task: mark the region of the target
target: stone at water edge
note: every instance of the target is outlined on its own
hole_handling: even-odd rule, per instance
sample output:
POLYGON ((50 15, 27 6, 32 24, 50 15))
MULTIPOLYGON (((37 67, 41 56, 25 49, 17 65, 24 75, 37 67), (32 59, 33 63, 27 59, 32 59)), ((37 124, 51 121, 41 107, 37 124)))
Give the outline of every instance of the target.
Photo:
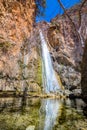
POLYGON ((35 126, 31 125, 27 127, 26 130, 35 130, 35 126))

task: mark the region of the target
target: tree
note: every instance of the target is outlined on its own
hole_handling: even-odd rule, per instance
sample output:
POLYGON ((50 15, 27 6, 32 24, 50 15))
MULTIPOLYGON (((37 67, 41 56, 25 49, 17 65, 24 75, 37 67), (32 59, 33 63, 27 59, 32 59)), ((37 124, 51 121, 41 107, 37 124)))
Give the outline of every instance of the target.
MULTIPOLYGON (((67 16, 71 22, 73 26, 75 29, 76 30, 75 24, 74 23, 68 14, 64 6, 61 1, 62 0, 58 0, 58 2, 63 10, 64 12, 67 16)), ((79 9, 79 28, 81 25, 81 11, 84 5, 87 1, 87 0, 81 0, 82 3, 79 9)))
POLYGON ((35 0, 36 4, 36 15, 44 15, 44 10, 46 6, 46 0, 35 0))
MULTIPOLYGON (((78 31, 75 25, 75 24, 72 19, 67 12, 64 6, 61 1, 62 0, 58 0, 58 2, 66 15, 70 21, 72 25, 74 30, 76 33, 79 40, 80 42, 81 40, 81 39, 78 31)), ((81 25, 81 11, 84 5, 87 1, 87 0, 81 0, 82 2, 82 3, 79 9, 79 29, 81 25)))
POLYGON ((83 7, 87 1, 87 0, 82 0, 82 3, 79 9, 79 29, 81 25, 81 12, 83 7))

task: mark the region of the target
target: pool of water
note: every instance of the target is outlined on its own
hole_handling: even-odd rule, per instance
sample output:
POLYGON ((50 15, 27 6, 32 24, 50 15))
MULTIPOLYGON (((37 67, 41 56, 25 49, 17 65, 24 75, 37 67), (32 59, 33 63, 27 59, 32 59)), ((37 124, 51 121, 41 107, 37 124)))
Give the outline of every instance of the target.
POLYGON ((0 98, 0 130, 87 130, 87 126, 86 111, 86 106, 82 100, 81 99, 69 100, 70 99, 63 100, 53 99, 47 98, 49 99, 33 98, 0 98))

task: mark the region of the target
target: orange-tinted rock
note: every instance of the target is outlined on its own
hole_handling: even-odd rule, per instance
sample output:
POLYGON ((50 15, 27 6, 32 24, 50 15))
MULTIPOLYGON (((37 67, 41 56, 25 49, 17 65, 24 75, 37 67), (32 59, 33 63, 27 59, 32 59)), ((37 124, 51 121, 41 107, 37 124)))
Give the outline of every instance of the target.
POLYGON ((27 39, 30 35, 30 31, 31 33, 33 25, 35 18, 35 4, 34 0, 26 0, 26 2, 19 3, 21 2, 17 0, 7 0, 5 1, 1 0, 0 3, 0 60, 1 64, 0 67, 0 71, 3 71, 1 70, 5 71, 3 72, 9 75, 10 70, 11 71, 12 71, 16 70, 14 69, 17 63, 18 57, 19 59, 20 49, 25 39, 27 39), (3 64, 3 68, 2 69, 2 64, 3 64), (4 70, 3 69, 4 68, 4 70))

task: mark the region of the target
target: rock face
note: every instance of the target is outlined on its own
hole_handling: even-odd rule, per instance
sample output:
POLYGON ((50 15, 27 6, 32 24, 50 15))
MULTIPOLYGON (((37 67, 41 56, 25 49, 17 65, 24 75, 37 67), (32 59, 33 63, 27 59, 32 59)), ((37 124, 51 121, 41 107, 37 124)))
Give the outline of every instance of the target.
POLYGON ((0 90, 12 90, 12 91, 16 89, 21 90, 19 89, 24 90, 25 88, 25 87, 29 86, 29 90, 33 91, 33 87, 35 91, 39 91, 40 90, 39 86, 41 81, 41 78, 39 74, 37 75, 38 72, 41 71, 40 66, 40 59, 37 52, 37 47, 30 43, 29 39, 31 31, 32 31, 34 20, 35 22, 35 8, 36 10, 35 1, 33 0, 20 1, 18 0, 1 0, 0 3, 0 90), (33 81, 35 80, 36 82, 33 81))
POLYGON ((83 56, 82 65, 82 81, 81 79, 82 92, 84 100, 87 102, 87 39, 85 43, 85 48, 83 56))
POLYGON ((7 1, 1 0, 0 3, 0 35, 0 67, 0 71, 2 71, 6 74, 13 76, 17 75, 15 73, 16 64, 19 56, 20 50, 21 47, 25 39, 26 40, 30 35, 30 31, 32 30, 32 26, 34 21, 35 5, 34 1, 28 0, 26 0, 26 5, 23 3, 18 2, 18 0, 5 0, 7 1), (8 74, 11 72, 13 74, 8 74))
MULTIPOLYGON (((35 13, 35 5, 34 0, 26 0, 26 2, 21 1, 21 3, 17 0, 5 0, 7 1, 1 0, 3 1, 0 1, 0 35, 0 90, 14 90, 21 91, 28 89, 29 91, 40 92, 41 92, 42 88, 42 72, 41 65, 42 67, 41 58, 41 49, 39 33, 38 28, 42 29, 42 31, 48 43, 49 50, 53 61, 53 65, 56 72, 58 73, 65 88, 71 90, 73 94, 74 93, 74 89, 80 89, 81 87, 81 64, 84 50, 85 42, 87 35, 87 1, 80 12, 81 16, 79 13, 79 9, 81 5, 77 5, 67 11, 68 14, 70 18, 67 17, 67 15, 58 16, 51 21, 51 23, 42 22, 37 24, 34 23, 35 13), (81 22, 81 26, 79 26, 80 24, 81 22)), ((85 69, 82 69, 82 92, 84 93, 86 92, 84 88, 86 88, 86 76, 85 69), (83 81, 83 79, 84 75, 85 77, 83 81)), ((83 62, 86 63, 86 59, 87 58, 83 58, 83 62)), ((84 63, 83 67, 84 68, 87 66, 84 63)), ((86 57, 86 53, 84 53, 85 57, 86 57)))
POLYGON ((83 45, 82 41, 84 42, 86 38, 87 34, 86 32, 87 20, 86 15, 87 17, 86 7, 87 9, 87 3, 82 10, 81 17, 82 15, 81 19, 82 23, 81 21, 81 25, 82 26, 78 27, 79 21, 79 17, 78 13, 79 7, 81 5, 78 5, 72 8, 68 11, 67 12, 70 17, 71 18, 73 23, 74 23, 74 27, 68 17, 65 15, 56 17, 51 23, 51 27, 49 29, 48 34, 49 42, 53 47, 55 50, 55 56, 57 52, 57 54, 56 59, 60 61, 58 62, 65 65, 70 65, 74 67, 78 67, 81 62, 83 53, 83 48, 82 50, 83 45))
POLYGON ((50 23, 49 28, 47 34, 48 40, 50 45, 51 45, 50 49, 53 60, 54 67, 57 72, 59 73, 62 80, 62 82, 66 87, 67 88, 72 90, 76 88, 81 88, 81 65, 83 54, 85 42, 87 35, 87 10, 86 12, 87 5, 87 1, 82 9, 81 14, 81 25, 79 28, 79 17, 80 17, 78 12, 79 12, 80 5, 77 5, 72 8, 66 12, 68 13, 68 14, 72 20, 72 22, 70 20, 67 16, 66 14, 62 15, 63 16, 58 16, 52 20, 51 25, 50 23), (73 21, 74 25, 72 24, 73 21))
MULTIPOLYGON (((81 5, 80 4, 75 6, 68 10, 67 9, 67 13, 69 16, 68 18, 66 14, 65 14, 61 16, 58 16, 51 21, 51 23, 45 23, 47 22, 40 23, 38 24, 39 28, 41 28, 48 42, 48 45, 52 59, 53 59, 53 63, 55 71, 60 75, 63 85, 67 88, 73 92, 74 92, 74 89, 81 89, 81 64, 84 50, 85 42, 87 35, 87 10, 86 12, 87 6, 87 2, 86 2, 82 9, 80 13, 81 13, 81 20, 80 22, 80 17, 79 10, 81 5), (80 24, 81 21, 81 26, 80 24), (71 21, 72 19, 72 23, 71 21)), ((81 91, 80 92, 81 94, 81 91)))

